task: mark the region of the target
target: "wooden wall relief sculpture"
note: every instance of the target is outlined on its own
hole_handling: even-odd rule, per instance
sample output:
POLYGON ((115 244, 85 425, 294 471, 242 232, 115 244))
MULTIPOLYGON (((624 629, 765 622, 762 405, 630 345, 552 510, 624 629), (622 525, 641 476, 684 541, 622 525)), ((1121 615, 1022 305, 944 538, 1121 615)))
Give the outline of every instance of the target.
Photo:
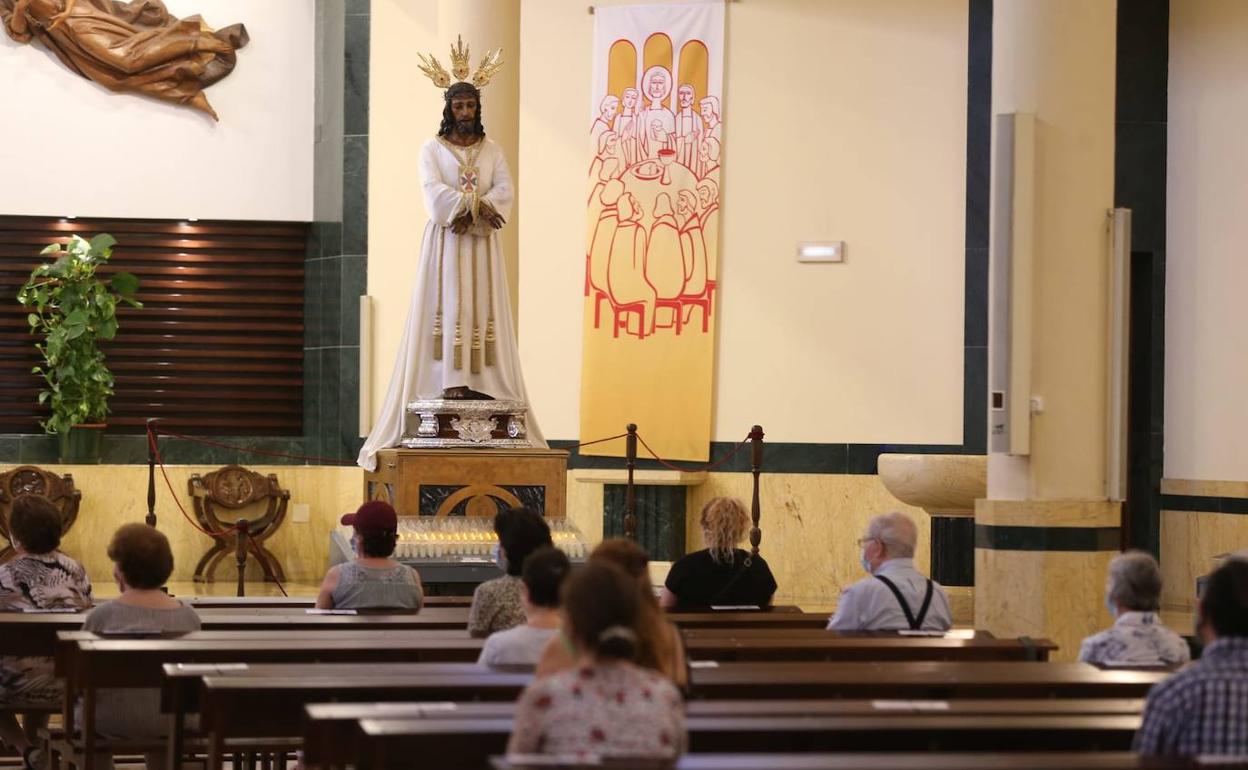
POLYGON ((235 68, 237 53, 249 40, 245 27, 239 23, 215 31, 197 15, 180 19, 170 13, 161 0, 0 0, 0 19, 10 37, 25 44, 35 38, 73 71, 116 92, 136 92, 197 109, 219 119, 202 90, 228 76, 235 68))

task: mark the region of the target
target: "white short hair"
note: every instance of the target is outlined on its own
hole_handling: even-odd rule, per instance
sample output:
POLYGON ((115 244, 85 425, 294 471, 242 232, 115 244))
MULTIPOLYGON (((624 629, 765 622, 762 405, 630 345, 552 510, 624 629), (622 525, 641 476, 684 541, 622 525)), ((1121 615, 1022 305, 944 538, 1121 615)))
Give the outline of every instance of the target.
POLYGON ((902 558, 910 558, 914 556, 917 544, 917 527, 911 518, 900 512, 895 511, 876 516, 870 520, 867 531, 867 537, 880 540, 884 545, 889 555, 902 558))
POLYGON ((1131 611, 1155 611, 1159 609, 1163 581, 1159 566, 1154 557, 1143 551, 1134 550, 1123 553, 1113 558, 1109 566, 1107 585, 1107 595, 1110 601, 1131 611))

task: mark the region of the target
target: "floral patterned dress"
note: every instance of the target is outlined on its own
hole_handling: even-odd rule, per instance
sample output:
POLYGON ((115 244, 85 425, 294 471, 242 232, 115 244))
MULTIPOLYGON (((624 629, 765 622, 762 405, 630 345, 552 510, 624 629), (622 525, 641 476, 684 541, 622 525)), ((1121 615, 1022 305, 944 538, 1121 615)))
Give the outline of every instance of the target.
MULTIPOLYGON (((81 564, 57 551, 40 555, 23 554, 0 566, 0 611, 64 610, 81 610, 89 608, 92 602, 91 584, 81 564)), ((0 656, 0 703, 57 704, 62 699, 63 687, 53 674, 53 661, 51 657, 28 657, 0 656)))
POLYGON ((675 686, 659 674, 627 662, 601 662, 592 666, 582 666, 539 679, 530 684, 518 701, 513 734, 508 745, 508 754, 539 754, 588 757, 675 757, 684 752, 686 741, 683 701, 675 686))
POLYGON ((1137 612, 1133 611, 1120 614, 1112 628, 1085 639, 1082 643, 1079 655, 1080 661, 1103 666, 1160 666, 1180 664, 1190 661, 1190 653, 1188 645, 1177 633, 1163 625, 1156 612, 1137 612))

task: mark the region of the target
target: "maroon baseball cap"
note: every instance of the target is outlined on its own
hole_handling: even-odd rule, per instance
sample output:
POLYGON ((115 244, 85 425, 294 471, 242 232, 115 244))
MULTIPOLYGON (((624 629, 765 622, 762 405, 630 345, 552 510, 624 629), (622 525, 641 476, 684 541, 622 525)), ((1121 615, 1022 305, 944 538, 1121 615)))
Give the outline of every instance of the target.
POLYGON ((393 532, 397 531, 398 518, 394 509, 390 504, 383 501, 369 501, 361 505, 356 512, 343 514, 341 521, 343 525, 352 526, 360 532, 368 534, 393 532))

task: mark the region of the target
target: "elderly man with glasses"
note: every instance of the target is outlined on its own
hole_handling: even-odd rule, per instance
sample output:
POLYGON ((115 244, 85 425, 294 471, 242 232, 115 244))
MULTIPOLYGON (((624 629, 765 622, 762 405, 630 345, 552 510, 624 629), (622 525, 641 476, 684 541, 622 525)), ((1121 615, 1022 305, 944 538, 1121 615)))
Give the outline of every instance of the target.
POLYGON ((892 512, 871 518, 865 536, 858 541, 861 550, 861 564, 870 576, 853 584, 843 591, 834 614, 828 624, 828 630, 845 631, 923 631, 942 632, 948 630, 952 624, 948 600, 943 589, 915 569, 913 559, 917 541, 917 528, 913 521, 900 512, 892 512))

